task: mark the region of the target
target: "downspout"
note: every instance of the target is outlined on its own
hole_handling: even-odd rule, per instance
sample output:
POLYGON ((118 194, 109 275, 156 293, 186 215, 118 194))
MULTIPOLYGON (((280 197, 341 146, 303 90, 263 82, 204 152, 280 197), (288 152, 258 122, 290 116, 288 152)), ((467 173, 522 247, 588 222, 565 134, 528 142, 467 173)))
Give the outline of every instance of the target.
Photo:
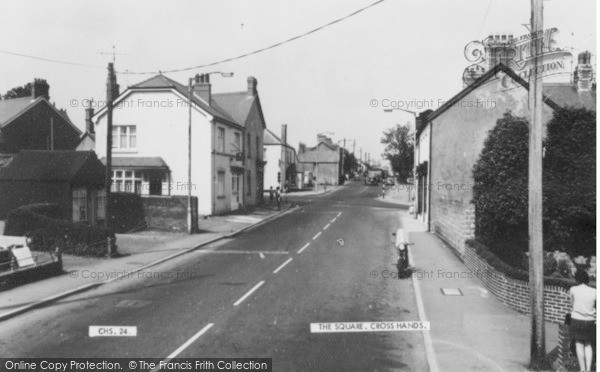
POLYGON ((211 214, 214 215, 216 211, 216 188, 215 186, 217 181, 216 172, 216 163, 215 159, 216 153, 216 148, 215 144, 216 140, 215 138, 216 134, 216 125, 214 117, 211 121, 212 128, 211 131, 211 176, 210 174, 211 182, 211 201, 212 203, 211 214))
POLYGON ((426 185, 428 191, 427 192, 428 196, 427 205, 428 210, 427 215, 427 231, 430 231, 431 227, 431 220, 432 204, 431 195, 432 175, 431 171, 432 167, 432 160, 433 156, 432 154, 433 146, 432 148, 433 130, 433 123, 429 122, 430 129, 429 136, 429 158, 427 174, 428 174, 427 180, 429 185, 426 185))

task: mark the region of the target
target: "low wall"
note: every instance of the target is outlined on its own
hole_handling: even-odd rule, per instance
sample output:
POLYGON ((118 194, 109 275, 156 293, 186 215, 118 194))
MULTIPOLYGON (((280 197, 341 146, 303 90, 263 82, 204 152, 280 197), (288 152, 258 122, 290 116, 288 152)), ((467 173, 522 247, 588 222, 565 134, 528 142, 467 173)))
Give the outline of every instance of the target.
MULTIPOLYGON (((123 233, 145 229, 165 231, 183 232, 187 232, 187 196, 142 196, 137 194, 125 193, 112 193, 110 200, 111 225, 117 233, 123 233)), ((198 204, 197 197, 192 197, 192 228, 195 232, 198 227, 198 204)))
MULTIPOLYGON (((466 245, 461 256, 465 264, 471 271, 484 273, 478 276, 488 289, 504 304, 526 315, 530 315, 530 302, 528 282, 523 281, 510 278, 496 270, 481 258, 477 254, 474 248, 466 245)), ((544 285, 544 315, 546 320, 556 324, 563 324, 565 315, 571 311, 570 297, 565 289, 556 285, 544 285)))

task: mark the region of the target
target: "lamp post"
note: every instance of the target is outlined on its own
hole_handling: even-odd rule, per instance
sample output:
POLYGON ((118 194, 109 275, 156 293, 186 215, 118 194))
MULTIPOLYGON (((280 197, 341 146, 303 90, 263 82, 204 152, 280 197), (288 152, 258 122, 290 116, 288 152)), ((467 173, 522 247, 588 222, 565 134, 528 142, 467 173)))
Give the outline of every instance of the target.
MULTIPOLYGON (((395 110, 403 111, 412 115, 414 120, 413 122, 413 126, 412 130, 413 134, 413 184, 416 184, 416 168, 417 164, 416 163, 417 159, 416 144, 416 139, 417 141, 416 135, 417 131, 416 124, 417 113, 413 111, 408 110, 397 107, 393 108, 388 108, 384 109, 384 112, 389 113, 395 110)), ((417 204, 416 206, 417 201, 415 196, 413 203, 413 218, 417 220, 417 204)), ((409 200, 411 197, 411 192, 409 187, 409 200)))
MULTIPOLYGON (((315 171, 317 175, 316 176, 316 181, 315 192, 319 191, 318 190, 318 184, 319 156, 319 143, 320 145, 319 139, 316 148, 316 160, 315 171)), ((331 135, 335 135, 334 134, 333 132, 323 132, 317 134, 317 139, 321 135, 327 134, 331 135)))
MULTIPOLYGON (((187 186, 188 190, 187 197, 187 229, 189 234, 192 234, 194 231, 192 227, 193 218, 192 213, 192 197, 191 193, 192 177, 192 108, 193 86, 194 78, 189 78, 188 85, 188 175, 187 186)), ((212 71, 214 72, 205 73, 200 75, 202 78, 207 77, 212 74, 219 74, 223 77, 232 77, 234 73, 232 72, 226 72, 212 71)))

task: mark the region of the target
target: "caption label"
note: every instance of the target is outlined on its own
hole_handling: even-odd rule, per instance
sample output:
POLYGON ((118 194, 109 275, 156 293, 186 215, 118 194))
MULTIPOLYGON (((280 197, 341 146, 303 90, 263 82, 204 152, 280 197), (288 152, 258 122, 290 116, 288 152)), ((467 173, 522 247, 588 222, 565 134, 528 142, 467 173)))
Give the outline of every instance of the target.
POLYGON ((311 323, 310 325, 311 333, 328 333, 351 332, 375 332, 398 331, 415 331, 430 330, 430 321, 388 321, 386 322, 345 322, 323 323, 311 323))
POLYGON ((89 326, 89 337, 137 337, 137 326, 89 326))

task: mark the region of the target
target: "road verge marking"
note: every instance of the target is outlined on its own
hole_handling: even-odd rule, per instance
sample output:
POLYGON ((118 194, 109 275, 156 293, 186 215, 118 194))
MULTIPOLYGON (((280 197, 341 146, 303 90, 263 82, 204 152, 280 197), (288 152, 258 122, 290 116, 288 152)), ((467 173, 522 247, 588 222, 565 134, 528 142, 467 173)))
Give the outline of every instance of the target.
POLYGON ((311 239, 313 240, 317 239, 321 234, 321 232, 319 232, 311 239))
POLYGON ((196 340, 210 329, 210 328, 215 325, 213 323, 209 323, 204 327, 176 350, 167 357, 163 362, 167 363, 169 361, 176 357, 184 350, 196 340))
POLYGON ((303 252, 301 251, 304 251, 310 244, 311 243, 306 243, 301 249, 296 252, 299 254, 303 252))
POLYGON ((282 269, 290 262, 294 259, 292 258, 290 258, 287 260, 281 265, 276 269, 273 272, 273 274, 276 274, 282 269))
MULTIPOLYGON (((424 341, 425 351, 429 366, 429 370, 432 372, 438 372, 439 370, 433 347, 433 344, 430 332, 423 330, 422 333, 424 341)), ((412 275, 412 281, 416 299, 419 318, 421 321, 426 322, 426 316, 421 292, 419 283, 416 275, 412 275)), ((410 246, 406 248, 407 250, 408 257, 413 266, 416 266, 412 254, 410 246)))
POLYGON ((232 305, 237 306, 240 304, 248 297, 253 293, 265 283, 265 281, 261 281, 251 289, 243 296, 239 299, 232 305))

